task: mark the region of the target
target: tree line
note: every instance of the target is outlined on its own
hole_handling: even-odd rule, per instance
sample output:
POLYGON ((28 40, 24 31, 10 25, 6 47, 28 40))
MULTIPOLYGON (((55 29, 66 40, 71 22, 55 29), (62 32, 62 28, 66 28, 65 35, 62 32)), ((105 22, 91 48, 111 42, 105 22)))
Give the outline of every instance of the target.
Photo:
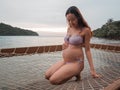
POLYGON ((13 27, 13 26, 2 23, 0 23, 0 36, 38 36, 38 33, 35 32, 30 30, 22 29, 17 27, 13 27))
POLYGON ((118 21, 114 21, 113 19, 109 19, 103 26, 102 24, 102 27, 97 29, 93 31, 93 36, 103 38, 113 39, 120 40, 120 20, 118 21))

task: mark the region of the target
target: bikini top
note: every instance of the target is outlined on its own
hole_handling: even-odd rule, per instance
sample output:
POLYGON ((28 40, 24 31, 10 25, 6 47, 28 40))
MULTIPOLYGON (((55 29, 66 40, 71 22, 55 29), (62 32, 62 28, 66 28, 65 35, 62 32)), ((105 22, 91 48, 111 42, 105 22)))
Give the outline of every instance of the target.
POLYGON ((83 43, 83 37, 79 35, 75 35, 71 36, 70 35, 66 35, 64 39, 64 41, 69 43, 70 44, 74 45, 78 45, 83 43))

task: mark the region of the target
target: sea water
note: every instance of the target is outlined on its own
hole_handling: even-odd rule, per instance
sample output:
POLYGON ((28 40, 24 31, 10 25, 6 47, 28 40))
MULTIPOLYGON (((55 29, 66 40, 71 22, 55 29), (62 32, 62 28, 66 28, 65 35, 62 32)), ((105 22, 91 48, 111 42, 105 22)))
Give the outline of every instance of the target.
MULTIPOLYGON (((0 48, 8 48, 23 47, 38 46, 55 45, 59 45, 63 44, 64 40, 64 36, 0 36, 0 48)), ((105 44, 109 44, 120 45, 120 40, 112 40, 99 38, 93 37, 92 38, 90 42, 90 43, 105 44)))

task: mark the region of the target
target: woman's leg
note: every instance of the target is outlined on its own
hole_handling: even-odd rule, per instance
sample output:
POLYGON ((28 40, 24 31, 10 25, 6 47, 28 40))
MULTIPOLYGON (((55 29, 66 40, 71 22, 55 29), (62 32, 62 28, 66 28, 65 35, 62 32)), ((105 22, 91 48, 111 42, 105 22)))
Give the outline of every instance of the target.
POLYGON ((45 78, 48 79, 61 67, 65 64, 64 60, 60 60, 62 61, 59 61, 50 67, 45 73, 45 78))
POLYGON ((81 69, 81 68, 84 64, 84 62, 78 63, 80 62, 70 62, 64 65, 51 76, 50 79, 49 79, 52 84, 61 84, 68 80, 79 73, 80 73, 81 69))
MULTIPOLYGON (((84 68, 84 60, 83 62, 82 60, 83 64, 81 64, 80 69, 80 73, 79 73, 75 76, 76 78, 75 82, 76 81, 80 81, 81 79, 81 72, 84 68)), ((81 63, 81 62, 80 61, 80 63, 81 63)))

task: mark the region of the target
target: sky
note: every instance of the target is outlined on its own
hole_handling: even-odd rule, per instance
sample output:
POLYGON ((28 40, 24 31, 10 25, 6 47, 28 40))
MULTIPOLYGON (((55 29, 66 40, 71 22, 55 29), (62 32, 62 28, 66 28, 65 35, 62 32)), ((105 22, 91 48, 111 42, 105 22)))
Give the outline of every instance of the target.
MULTIPOLYGON (((104 24, 106 23, 108 19, 112 18, 114 21, 119 20, 120 20, 120 10, 119 12, 120 6, 120 0, 0 0, 0 22, 2 22, 16 27, 27 28, 34 28, 34 30, 41 30, 38 28, 53 28, 51 27, 58 28, 65 28, 67 25, 65 15, 66 10, 71 6, 77 6, 81 12, 83 16, 93 30, 99 28, 104 24)), ((49 31, 55 31, 55 28, 54 30, 50 29, 46 29, 49 31)))

